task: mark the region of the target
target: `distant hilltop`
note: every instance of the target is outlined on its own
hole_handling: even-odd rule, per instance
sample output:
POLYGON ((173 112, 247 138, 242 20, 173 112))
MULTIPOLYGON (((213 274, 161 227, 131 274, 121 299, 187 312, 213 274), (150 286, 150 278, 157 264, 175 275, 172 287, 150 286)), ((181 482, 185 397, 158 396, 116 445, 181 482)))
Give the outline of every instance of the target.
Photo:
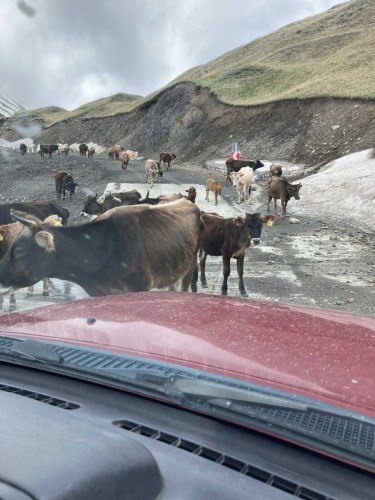
POLYGON ((0 116, 9 117, 20 111, 23 111, 27 109, 27 107, 11 99, 11 98, 0 95, 0 116))

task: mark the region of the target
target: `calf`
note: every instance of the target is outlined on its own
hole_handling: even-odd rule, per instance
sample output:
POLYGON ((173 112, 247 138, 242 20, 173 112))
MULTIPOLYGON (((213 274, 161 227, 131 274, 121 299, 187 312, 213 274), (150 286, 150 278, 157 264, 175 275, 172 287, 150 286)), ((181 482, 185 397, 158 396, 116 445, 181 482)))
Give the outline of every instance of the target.
POLYGON ((238 172, 242 167, 246 167, 247 166, 251 167, 254 171, 264 166, 264 164, 259 160, 235 160, 231 158, 227 160, 226 161, 227 175, 226 179, 227 183, 231 183, 230 172, 235 171, 233 172, 238 172))
POLYGON ((297 184, 291 184, 287 181, 279 177, 273 176, 268 182, 268 194, 269 198, 268 205, 268 212, 272 198, 274 199, 275 213, 277 210, 276 200, 280 199, 282 207, 282 218, 286 218, 286 209, 288 201, 293 197, 297 200, 300 200, 299 191, 301 187, 301 183, 297 184))
POLYGON ((164 168, 166 163, 167 165, 166 170, 170 170, 170 165, 171 161, 177 158, 175 154, 174 153, 162 152, 160 153, 160 157, 159 159, 160 163, 163 162, 164 168))
POLYGON ((246 217, 225 218, 215 214, 210 214, 202 212, 201 216, 205 224, 205 229, 202 238, 200 255, 201 283, 203 287, 207 287, 207 283, 205 273, 205 266, 207 255, 216 256, 222 256, 223 266, 223 281, 221 291, 221 295, 227 295, 227 283, 230 272, 230 259, 234 257, 237 261, 237 269, 239 284, 239 289, 241 296, 246 297, 248 296, 243 283, 243 268, 245 253, 250 244, 260 244, 260 240, 263 222, 259 213, 251 214, 246 214, 246 217))
POLYGON ((127 167, 130 160, 130 156, 127 153, 123 152, 122 152, 119 157, 121 162, 121 166, 124 173, 126 173, 127 167))
POLYGON ((188 193, 186 197, 187 199, 193 203, 195 203, 196 197, 196 188, 194 187, 190 187, 186 192, 188 193))
POLYGON ((79 151, 81 156, 86 156, 86 154, 88 150, 88 146, 84 143, 83 143, 79 145, 79 151))
POLYGON ((55 175, 55 183, 57 198, 61 199, 61 194, 63 194, 63 202, 65 199, 66 191, 69 191, 70 197, 70 203, 72 200, 72 196, 75 192, 75 188, 78 184, 74 182, 72 175, 70 173, 63 171, 58 171, 55 175))
POLYGON ((163 176, 163 172, 161 169, 160 162, 150 159, 148 159, 145 164, 145 169, 148 183, 152 186, 149 186, 152 188, 155 181, 159 178, 163 176))
POLYGON ((223 188, 223 186, 221 185, 216 181, 212 179, 207 179, 206 184, 206 194, 205 201, 206 199, 208 203, 209 201, 209 193, 212 192, 214 193, 215 203, 215 205, 218 205, 218 195, 221 195, 223 188))
POLYGON ((242 168, 237 172, 230 172, 230 177, 233 184, 236 187, 238 196, 238 203, 244 201, 249 198, 251 191, 251 185, 253 181, 254 177, 254 172, 252 168, 248 166, 242 168))

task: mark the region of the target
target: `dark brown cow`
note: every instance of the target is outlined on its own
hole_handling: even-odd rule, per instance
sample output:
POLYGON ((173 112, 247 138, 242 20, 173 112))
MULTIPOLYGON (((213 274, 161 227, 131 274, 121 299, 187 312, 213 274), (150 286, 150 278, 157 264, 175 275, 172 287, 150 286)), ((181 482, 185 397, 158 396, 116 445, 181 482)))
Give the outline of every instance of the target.
POLYGON ((291 184, 287 181, 279 177, 273 176, 268 182, 268 193, 269 197, 268 206, 268 212, 272 198, 274 199, 275 213, 277 210, 276 200, 280 199, 282 207, 282 218, 286 218, 286 209, 288 201, 293 197, 297 200, 300 200, 299 191, 301 187, 301 183, 297 184, 291 184))
POLYGON ((72 201, 72 196, 75 192, 75 188, 78 184, 74 182, 72 175, 68 172, 62 171, 58 171, 55 175, 55 183, 57 198, 61 199, 61 193, 63 196, 63 201, 65 201, 66 191, 68 191, 70 196, 70 201, 72 201))
POLYGON ((8 224, 14 222, 10 212, 12 210, 27 212, 37 217, 41 220, 43 220, 50 215, 55 214, 62 219, 62 224, 66 226, 70 212, 65 208, 61 207, 55 200, 51 200, 49 201, 21 202, 0 203, 0 224, 8 224))
POLYGON ((5 293, 34 284, 45 276, 74 282, 81 286, 90 296, 96 296, 149 290, 153 288, 174 287, 181 279, 182 283, 182 291, 197 290, 197 255, 204 226, 198 206, 184 199, 156 206, 145 205, 131 206, 122 206, 108 211, 91 223, 66 227, 47 227, 19 219, 25 226, 7 253, 0 262, 0 293, 5 293))
POLYGON ((159 159, 160 163, 163 162, 164 168, 167 163, 167 165, 166 170, 170 170, 170 162, 177 158, 175 154, 173 153, 166 152, 162 152, 160 153, 160 157, 159 159))
POLYGON ((264 165, 259 159, 255 160, 235 160, 231 158, 226 160, 227 175, 226 180, 227 183, 232 183, 232 181, 230 177, 230 172, 237 172, 241 169, 240 168, 248 166, 252 168, 253 170, 254 171, 264 166, 264 165))
POLYGON ((259 213, 251 214, 246 214, 246 218, 239 217, 231 218, 225 218, 216 214, 211 214, 202 212, 201 215, 206 227, 202 237, 200 257, 201 277, 201 283, 203 287, 207 287, 207 283, 205 273, 205 266, 207 255, 216 256, 222 256, 223 266, 223 281, 221 295, 227 295, 227 283, 230 272, 230 259, 234 257, 237 261, 237 268, 239 284, 239 289, 241 296, 246 297, 248 296, 243 283, 243 268, 245 253, 250 244, 259 244, 261 235, 263 221, 259 213))
POLYGON ((44 155, 47 154, 49 155, 49 158, 51 158, 51 156, 54 151, 58 151, 59 147, 57 144, 51 145, 42 145, 41 143, 40 148, 40 154, 43 159, 44 157, 44 155))
POLYGON ((86 154, 88 150, 88 146, 84 143, 83 143, 79 145, 79 151, 81 156, 86 156, 86 154))
POLYGON ((187 199, 193 203, 195 203, 197 193, 196 192, 196 188, 194 187, 190 187, 186 192, 188 193, 186 197, 187 199))
POLYGON ((26 144, 22 143, 20 143, 19 147, 22 155, 26 155, 27 151, 27 147, 26 144))

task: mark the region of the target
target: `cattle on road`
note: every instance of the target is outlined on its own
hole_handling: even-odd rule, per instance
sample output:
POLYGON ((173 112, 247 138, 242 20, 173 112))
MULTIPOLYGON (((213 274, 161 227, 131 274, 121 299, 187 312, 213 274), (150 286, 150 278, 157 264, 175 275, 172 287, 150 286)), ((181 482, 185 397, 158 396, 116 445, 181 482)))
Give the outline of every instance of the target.
POLYGON ((37 217, 42 220, 51 215, 55 214, 60 217, 63 225, 66 225, 69 217, 69 212, 66 208, 62 207, 54 200, 48 201, 20 202, 0 203, 0 224, 6 224, 13 223, 14 220, 10 213, 12 209, 29 213, 37 217))
POLYGON ((45 145, 41 144, 40 147, 40 152, 41 158, 44 158, 45 154, 49 154, 49 158, 51 158, 52 153, 59 150, 59 146, 57 144, 51 145, 45 145))
POLYGON ((246 297, 248 296, 243 283, 243 269, 245 254, 247 249, 251 243, 256 244, 260 243, 263 221, 259 213, 249 214, 244 218, 238 216, 234 218, 225 218, 216 214, 202 212, 201 216, 205 224, 205 228, 202 239, 200 255, 201 283, 203 287, 207 287, 207 283, 205 273, 205 266, 207 255, 216 256, 222 256, 223 268, 223 282, 221 292, 222 295, 227 295, 228 284, 227 284, 230 273, 230 259, 234 257, 237 261, 237 269, 239 284, 239 289, 241 296, 246 297))
POLYGON ((254 171, 264 166, 264 165, 259 159, 255 160, 236 160, 231 158, 226 160, 225 164, 227 169, 227 175, 226 179, 227 183, 231 183, 230 172, 238 172, 242 167, 246 167, 247 166, 251 167, 254 171))
POLYGON ((300 198, 299 193, 301 187, 301 183, 297 184, 291 184, 284 179, 276 176, 273 176, 268 182, 268 197, 269 197, 267 210, 269 211, 270 203, 274 198, 275 213, 277 210, 276 200, 280 199, 282 207, 282 218, 286 218, 286 209, 288 201, 293 197, 297 200, 301 199, 300 198))
POLYGON ((72 200, 72 196, 75 192, 75 188, 77 184, 73 179, 72 175, 68 172, 64 171, 58 171, 55 175, 55 183, 57 198, 61 199, 61 195, 63 195, 63 201, 65 201, 66 191, 68 191, 70 196, 70 203, 72 200))
POLYGON ((93 296, 150 290, 152 288, 174 287, 181 279, 182 283, 182 291, 188 291, 190 284, 193 292, 197 290, 196 284, 198 276, 197 265, 197 255, 204 226, 198 207, 185 199, 181 199, 174 202, 153 206, 148 205, 126 206, 115 208, 103 214, 92 223, 65 227, 55 227, 39 226, 22 218, 17 219, 25 226, 14 242, 11 248, 0 262, 0 293, 12 292, 17 289, 34 284, 45 276, 74 282, 81 286, 89 295, 93 296))

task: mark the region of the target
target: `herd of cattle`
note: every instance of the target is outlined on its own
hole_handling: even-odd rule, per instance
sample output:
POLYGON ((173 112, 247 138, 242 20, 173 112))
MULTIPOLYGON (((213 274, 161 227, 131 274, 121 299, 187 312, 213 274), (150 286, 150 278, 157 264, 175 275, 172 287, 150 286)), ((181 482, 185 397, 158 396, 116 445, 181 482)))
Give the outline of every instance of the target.
MULTIPOLYGON (((206 287, 205 264, 208 255, 222 257, 223 271, 222 294, 227 296, 231 257, 237 260, 238 285, 241 296, 247 296, 243 281, 243 267, 246 250, 249 246, 260 242, 263 223, 276 218, 270 214, 262 218, 259 213, 247 213, 245 217, 222 217, 216 213, 201 211, 195 202, 197 190, 192 186, 185 194, 163 195, 152 198, 148 192, 145 198, 136 190, 102 196, 88 196, 81 215, 95 215, 86 223, 68 226, 69 211, 54 201, 0 204, 0 294, 11 293, 20 288, 32 286, 43 278, 45 284, 43 293, 48 294, 48 277, 77 283, 91 296, 164 288, 175 289, 180 282, 182 291, 197 291, 199 259, 202 287, 206 287)), ((249 197, 255 170, 264 165, 258 160, 230 160, 226 162, 227 182, 236 185, 239 203, 249 197)), ((285 217, 287 203, 292 196, 299 200, 300 184, 291 184, 282 177, 282 168, 271 164, 268 185, 268 209, 272 199, 280 199, 285 217)), ((77 184, 69 172, 60 171, 55 174, 56 197, 65 200, 66 192, 73 196, 77 184)), ((158 161, 146 160, 146 173, 150 184, 163 175, 162 162, 170 170, 170 162, 177 156, 163 152, 158 161)), ((213 179, 206 179, 206 201, 212 191, 217 205, 223 186, 213 179)), ((122 154, 134 159, 137 154, 122 149, 113 147, 113 156, 121 159, 122 154)), ((40 145, 41 155, 55 151, 55 145, 40 145)), ((88 154, 85 148, 80 145, 81 154, 88 154)), ((9 308, 15 308, 14 294, 9 308)))

